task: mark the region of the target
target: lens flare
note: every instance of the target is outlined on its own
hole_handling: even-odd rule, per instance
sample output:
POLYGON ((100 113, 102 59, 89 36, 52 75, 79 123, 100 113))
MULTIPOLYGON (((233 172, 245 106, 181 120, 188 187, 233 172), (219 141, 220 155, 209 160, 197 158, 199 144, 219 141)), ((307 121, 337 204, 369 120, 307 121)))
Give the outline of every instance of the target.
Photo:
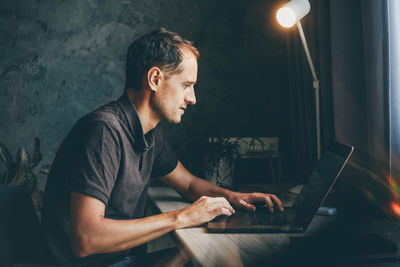
POLYGON ((400 189, 398 184, 395 180, 391 180, 390 186, 391 186, 392 191, 394 195, 394 196, 399 197, 400 195, 400 189))
POLYGON ((390 218, 400 222, 400 178, 392 174, 392 168, 396 169, 396 173, 398 173, 400 169, 398 166, 400 166, 400 161, 398 157, 392 154, 394 164, 389 168, 390 172, 388 172, 388 168, 383 169, 376 171, 371 171, 356 164, 357 163, 352 163, 352 166, 367 176, 361 176, 363 180, 358 180, 359 189, 370 203, 375 205, 377 207, 385 214, 389 216, 390 218))
POLYGON ((276 17, 280 25, 281 25, 286 28, 289 28, 296 24, 296 16, 292 9, 285 7, 283 7, 278 10, 276 14, 276 17))
POLYGON ((367 188, 362 187, 360 188, 361 190, 364 194, 371 202, 377 206, 381 205, 380 204, 380 203, 379 199, 370 192, 367 188))
POLYGON ((395 214, 395 215, 400 216, 400 205, 396 202, 393 201, 390 203, 391 209, 395 214))

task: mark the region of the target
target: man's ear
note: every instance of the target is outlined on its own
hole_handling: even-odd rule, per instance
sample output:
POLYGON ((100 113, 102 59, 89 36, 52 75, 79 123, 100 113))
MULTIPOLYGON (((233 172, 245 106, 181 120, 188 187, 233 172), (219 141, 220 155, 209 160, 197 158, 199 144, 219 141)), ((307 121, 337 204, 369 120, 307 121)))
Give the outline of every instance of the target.
POLYGON ((157 90, 159 87, 161 82, 162 72, 158 67, 154 67, 150 68, 147 74, 147 80, 149 87, 152 91, 157 91, 157 90))

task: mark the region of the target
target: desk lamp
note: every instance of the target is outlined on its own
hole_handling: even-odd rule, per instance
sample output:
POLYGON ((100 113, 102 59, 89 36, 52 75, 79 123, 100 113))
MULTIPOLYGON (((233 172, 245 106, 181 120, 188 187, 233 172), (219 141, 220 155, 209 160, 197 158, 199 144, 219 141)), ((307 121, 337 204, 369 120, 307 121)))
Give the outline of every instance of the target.
POLYGON ((303 17, 309 13, 310 9, 310 4, 308 0, 291 0, 278 10, 276 14, 276 18, 280 25, 286 28, 289 28, 296 24, 299 32, 300 36, 306 55, 311 71, 313 78, 313 87, 315 90, 316 121, 317 150, 317 155, 319 160, 321 154, 320 127, 320 115, 319 92, 320 87, 319 85, 319 81, 317 76, 315 70, 309 50, 305 36, 300 21, 303 17))

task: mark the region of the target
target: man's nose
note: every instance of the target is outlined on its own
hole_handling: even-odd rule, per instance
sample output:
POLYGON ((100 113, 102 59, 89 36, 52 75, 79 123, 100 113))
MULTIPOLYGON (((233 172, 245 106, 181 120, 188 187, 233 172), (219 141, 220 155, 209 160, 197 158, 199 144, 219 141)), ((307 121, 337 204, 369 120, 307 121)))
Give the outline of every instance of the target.
POLYGON ((187 91, 187 93, 185 97, 185 101, 187 104, 194 105, 196 104, 196 98, 194 90, 194 87, 191 87, 191 89, 187 91))

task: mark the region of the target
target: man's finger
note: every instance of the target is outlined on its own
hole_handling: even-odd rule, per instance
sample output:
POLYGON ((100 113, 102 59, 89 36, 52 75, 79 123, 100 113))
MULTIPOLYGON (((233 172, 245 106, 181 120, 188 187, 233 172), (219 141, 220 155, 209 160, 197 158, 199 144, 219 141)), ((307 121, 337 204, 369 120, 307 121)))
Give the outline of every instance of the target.
POLYGON ((231 216, 234 212, 233 210, 233 212, 229 209, 225 207, 221 207, 219 210, 219 214, 217 215, 222 215, 231 216))
POLYGON ((235 211, 234 209, 226 198, 223 198, 223 202, 224 206, 232 212, 232 214, 236 212, 235 211))
POLYGON ((276 203, 280 210, 281 211, 285 210, 283 208, 283 206, 281 201, 276 195, 270 194, 272 195, 269 195, 274 202, 276 203))
POLYGON ((236 212, 235 211, 234 209, 226 199, 227 198, 221 197, 216 197, 218 198, 213 198, 212 201, 214 201, 214 207, 224 207, 224 208, 229 210, 232 214, 236 212))
POLYGON ((247 196, 250 203, 251 202, 265 202, 265 197, 270 195, 271 194, 259 193, 251 193, 247 196))
POLYGON ((272 194, 259 193, 255 193, 250 195, 250 200, 253 202, 264 202, 270 207, 274 207, 274 203, 277 205, 281 212, 282 211, 283 211, 282 203, 281 201, 276 195, 272 194))
POLYGON ((264 198, 265 202, 267 205, 270 211, 273 212, 274 210, 274 204, 271 199, 268 195, 264 195, 264 198))
POLYGON ((240 205, 247 210, 250 211, 254 212, 256 209, 257 208, 253 205, 249 203, 242 199, 239 202, 240 205))

